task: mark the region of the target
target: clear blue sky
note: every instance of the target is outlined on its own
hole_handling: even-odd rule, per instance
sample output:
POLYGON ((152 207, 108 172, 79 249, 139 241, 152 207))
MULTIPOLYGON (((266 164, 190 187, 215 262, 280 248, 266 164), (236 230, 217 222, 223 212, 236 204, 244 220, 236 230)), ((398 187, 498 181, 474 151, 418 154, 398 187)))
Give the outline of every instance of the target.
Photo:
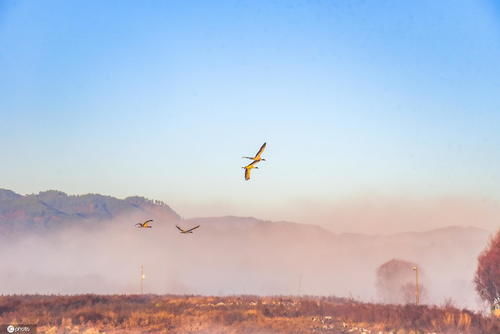
POLYGON ((328 203, 365 194, 426 197, 467 196, 500 200, 500 5, 494 1, 361 1, 26 1, 0 0, 0 96, 1 186, 26 194, 54 188, 71 193, 99 193, 122 197, 137 194, 166 201, 185 216, 231 213, 277 219, 292 219, 286 210, 303 200, 328 203), (267 159, 249 182, 244 182, 241 156, 254 153, 263 142, 268 141, 267 159))

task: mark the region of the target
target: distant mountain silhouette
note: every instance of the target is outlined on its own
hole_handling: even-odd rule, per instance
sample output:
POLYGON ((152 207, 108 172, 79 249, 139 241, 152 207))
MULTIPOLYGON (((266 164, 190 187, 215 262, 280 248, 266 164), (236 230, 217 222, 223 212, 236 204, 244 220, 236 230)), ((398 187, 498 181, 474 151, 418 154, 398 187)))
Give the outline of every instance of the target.
POLYGON ((16 199, 22 197, 22 196, 10 190, 2 189, 0 189, 0 201, 16 199))
POLYGON ((95 222, 111 220, 122 215, 131 214, 148 218, 152 216, 160 217, 164 220, 179 220, 180 216, 163 202, 150 200, 137 196, 121 199, 97 194, 75 195, 68 195, 62 191, 51 190, 24 196, 10 190, 0 189, 0 231, 14 231, 23 232, 28 229, 40 231, 46 228, 57 227, 62 227, 67 223, 76 223, 82 221, 90 221, 95 222))

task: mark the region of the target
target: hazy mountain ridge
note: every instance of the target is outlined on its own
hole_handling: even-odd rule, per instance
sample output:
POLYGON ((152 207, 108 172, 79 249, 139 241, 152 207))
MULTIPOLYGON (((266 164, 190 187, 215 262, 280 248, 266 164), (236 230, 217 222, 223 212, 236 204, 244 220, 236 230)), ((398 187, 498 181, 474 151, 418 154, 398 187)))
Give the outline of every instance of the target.
POLYGON ((25 228, 54 226, 61 227, 67 222, 77 222, 78 220, 109 221, 124 215, 140 215, 148 218, 156 216, 166 221, 176 221, 187 224, 207 224, 224 228, 230 227, 246 230, 253 228, 275 230, 285 227, 290 231, 294 230, 302 232, 307 230, 311 233, 335 237, 339 240, 351 240, 401 239, 417 237, 432 237, 438 235, 449 236, 454 234, 461 235, 483 235, 490 232, 480 228, 469 226, 449 226, 421 232, 407 232, 390 234, 386 235, 357 233, 336 233, 319 225, 298 223, 285 221, 275 221, 265 220, 253 217, 226 216, 216 217, 199 217, 184 219, 167 204, 156 200, 152 200, 139 196, 132 196, 122 199, 99 194, 69 195, 61 191, 53 190, 43 191, 37 194, 20 195, 11 190, 0 189, 0 226, 6 226, 19 224, 25 228))
POLYGON ((52 190, 41 192, 37 194, 21 195, 10 190, 0 189, 0 229, 5 232, 14 231, 22 232, 32 230, 42 231, 47 228, 55 227, 59 228, 68 223, 77 223, 81 221, 108 221, 122 215, 131 214, 142 216, 157 216, 167 220, 177 220, 181 217, 164 202, 149 200, 143 197, 135 196, 119 199, 98 194, 70 195, 60 191, 52 190))

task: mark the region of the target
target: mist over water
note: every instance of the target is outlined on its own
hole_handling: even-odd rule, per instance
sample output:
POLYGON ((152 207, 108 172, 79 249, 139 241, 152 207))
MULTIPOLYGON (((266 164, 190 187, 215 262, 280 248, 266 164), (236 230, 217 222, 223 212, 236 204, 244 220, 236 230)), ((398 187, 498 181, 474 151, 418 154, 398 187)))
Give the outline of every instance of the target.
POLYGON ((393 258, 402 258, 416 263, 421 267, 423 284, 427 293, 422 298, 423 303, 441 304, 450 297, 456 305, 475 309, 479 306, 472 282, 477 256, 487 243, 489 232, 472 228, 451 228, 422 233, 410 233, 381 236, 334 234, 316 226, 287 223, 264 222, 252 219, 237 221, 230 217, 202 221, 201 227, 192 234, 180 235, 174 225, 193 226, 197 221, 154 221, 152 229, 138 229, 133 226, 140 218, 130 216, 98 223, 58 230, 46 234, 28 235, 0 240, 0 294, 76 294, 87 293, 110 294, 134 294, 140 292, 140 266, 144 267, 144 292, 159 294, 192 294, 215 295, 242 294, 271 295, 332 295, 350 297, 366 301, 378 302, 375 284, 377 266, 393 258))

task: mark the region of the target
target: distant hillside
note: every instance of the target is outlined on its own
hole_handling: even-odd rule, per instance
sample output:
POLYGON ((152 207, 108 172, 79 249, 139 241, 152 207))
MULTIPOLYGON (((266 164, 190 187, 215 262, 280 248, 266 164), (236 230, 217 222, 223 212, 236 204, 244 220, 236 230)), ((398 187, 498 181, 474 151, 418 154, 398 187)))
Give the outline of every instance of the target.
POLYGON ((39 231, 53 227, 62 227, 66 224, 80 222, 89 222, 108 221, 123 215, 130 214, 147 217, 160 217, 164 220, 177 220, 181 217, 167 205, 159 201, 154 201, 141 197, 135 196, 122 199, 97 194, 75 195, 68 195, 60 191, 51 190, 24 196, 10 190, 0 189, 0 231, 7 232, 13 231, 22 232, 29 230, 39 231))

